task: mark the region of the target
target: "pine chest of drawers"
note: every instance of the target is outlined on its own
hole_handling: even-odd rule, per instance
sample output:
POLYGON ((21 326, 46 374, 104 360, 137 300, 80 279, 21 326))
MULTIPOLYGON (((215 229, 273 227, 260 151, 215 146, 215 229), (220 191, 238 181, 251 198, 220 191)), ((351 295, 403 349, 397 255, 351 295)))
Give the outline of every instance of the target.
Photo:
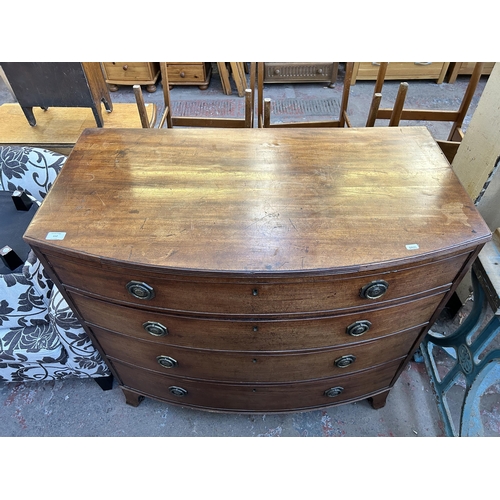
POLYGON ((160 74, 160 67, 158 62, 101 62, 106 81, 111 91, 118 91, 118 85, 145 85, 147 91, 152 93, 156 91, 156 83, 160 74))
POLYGON ((488 229, 426 128, 418 127, 346 129, 197 129, 141 130, 87 129, 82 135, 24 236, 61 289, 117 378, 129 404, 137 405, 144 396, 195 408, 239 412, 278 412, 307 410, 370 398, 374 407, 382 407, 392 386, 482 246, 491 238, 488 229))

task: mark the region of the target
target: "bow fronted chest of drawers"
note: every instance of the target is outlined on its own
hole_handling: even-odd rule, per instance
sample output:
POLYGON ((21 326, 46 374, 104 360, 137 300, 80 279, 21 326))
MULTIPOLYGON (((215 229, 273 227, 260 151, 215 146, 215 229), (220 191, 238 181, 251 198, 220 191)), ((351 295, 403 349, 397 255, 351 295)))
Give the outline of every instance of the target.
POLYGON ((24 236, 61 289, 120 383, 128 404, 137 405, 144 396, 195 408, 239 412, 281 412, 313 409, 370 398, 374 407, 380 407, 429 328, 491 234, 426 128, 420 127, 348 129, 206 129, 138 130, 86 129, 24 236))

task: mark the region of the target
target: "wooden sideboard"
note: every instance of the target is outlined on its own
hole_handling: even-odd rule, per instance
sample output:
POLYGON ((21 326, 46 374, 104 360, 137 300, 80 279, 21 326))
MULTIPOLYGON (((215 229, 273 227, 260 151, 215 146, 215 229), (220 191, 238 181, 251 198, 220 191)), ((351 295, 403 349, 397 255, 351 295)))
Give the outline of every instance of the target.
POLYGON ((287 412, 320 408, 369 398, 376 409, 384 405, 390 390, 491 233, 425 127, 352 129, 213 129, 129 130, 86 129, 24 236, 62 291, 120 383, 128 404, 136 406, 144 396, 192 408, 237 412, 287 412))
POLYGON ((335 85, 338 74, 339 62, 266 62, 264 65, 264 72, 263 79, 264 83, 272 83, 327 82, 332 89, 335 85))
MULTIPOLYGON (((450 63, 448 62, 390 62, 388 66, 385 79, 389 80, 393 79, 398 80, 408 80, 425 79, 436 80, 436 83, 443 83, 445 77, 450 63)), ((351 84, 354 85, 357 80, 376 80, 378 74, 380 63, 376 62, 358 62, 354 64, 351 84)))

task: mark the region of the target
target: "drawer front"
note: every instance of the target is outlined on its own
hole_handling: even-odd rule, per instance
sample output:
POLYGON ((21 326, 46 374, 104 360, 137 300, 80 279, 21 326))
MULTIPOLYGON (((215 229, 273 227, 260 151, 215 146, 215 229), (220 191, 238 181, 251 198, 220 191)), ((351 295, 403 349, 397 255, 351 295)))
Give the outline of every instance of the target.
POLYGON ((422 328, 412 329, 377 341, 365 342, 345 347, 316 351, 288 353, 274 353, 213 351, 182 348, 138 340, 95 327, 91 329, 108 357, 144 368, 173 376, 215 381, 240 382, 264 382, 271 383, 312 380, 344 375, 376 366, 406 356, 422 328))
POLYGON ((109 81, 124 81, 137 82, 141 81, 145 82, 154 80, 159 70, 159 65, 156 69, 154 63, 142 62, 108 62, 103 64, 106 74, 106 79, 109 81))
POLYGON ((295 282, 275 279, 271 281, 229 279, 225 282, 211 281, 195 278, 172 279, 127 269, 115 272, 96 267, 92 268, 82 261, 57 258, 51 264, 62 282, 67 286, 83 290, 110 300, 133 305, 178 313, 193 313, 223 315, 228 317, 270 315, 321 313, 338 310, 369 307, 441 287, 448 288, 468 255, 460 255, 439 262, 404 270, 380 273, 350 278, 345 276, 304 280, 295 282), (360 295, 365 287, 371 287, 369 292, 373 295, 384 290, 383 281, 388 285, 386 293, 375 299, 364 298, 360 295), (131 286, 132 294, 126 289, 131 286))
POLYGON ((264 78, 265 83, 279 82, 308 81, 335 81, 336 77, 333 73, 335 63, 331 62, 323 63, 271 63, 265 63, 264 78))
POLYGON ((320 408, 364 398, 388 388, 401 362, 398 360, 364 372, 320 381, 285 384, 270 384, 262 385, 203 382, 177 378, 142 369, 113 360, 114 366, 124 386, 144 395, 179 405, 224 411, 247 412, 274 412, 320 408))
POLYGON ((204 82, 207 76, 207 72, 205 70, 206 63, 187 64, 182 63, 178 64, 168 64, 167 67, 168 77, 169 83, 200 83, 204 82))
MULTIPOLYGON (((387 68, 386 79, 436 79, 440 76, 445 64, 447 65, 450 63, 436 62, 390 62, 387 68)), ((379 68, 379 63, 373 62, 364 62, 359 64, 359 68, 355 79, 376 79, 379 68)))
POLYGON ((375 339, 406 329, 426 324, 445 295, 440 294, 412 301, 396 306, 386 307, 367 312, 341 315, 333 317, 280 321, 223 320, 188 318, 120 306, 83 296, 76 293, 71 293, 71 299, 86 322, 139 339, 160 342, 167 345, 205 349, 234 350, 246 351, 250 349, 259 351, 300 350, 348 344, 375 339), (149 334, 146 328, 151 330, 155 335, 149 334))

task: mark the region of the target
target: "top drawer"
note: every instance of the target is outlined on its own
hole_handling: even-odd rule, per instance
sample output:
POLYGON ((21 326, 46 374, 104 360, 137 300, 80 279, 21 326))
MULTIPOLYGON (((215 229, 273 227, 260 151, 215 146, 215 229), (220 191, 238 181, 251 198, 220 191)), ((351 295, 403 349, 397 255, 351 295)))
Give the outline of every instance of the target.
POLYGON ((260 278, 244 277, 212 278, 181 275, 177 276, 125 268, 119 269, 103 268, 88 262, 59 256, 52 258, 48 255, 48 260, 63 284, 74 289, 89 293, 100 298, 126 304, 178 313, 221 314, 228 316, 245 316, 322 313, 328 311, 372 307, 377 303, 386 303, 442 287, 448 288, 469 255, 462 254, 444 260, 401 270, 395 269, 380 272, 349 275, 290 278, 260 278))
POLYGON ((206 81, 209 71, 209 63, 202 62, 196 63, 186 63, 182 62, 178 63, 167 63, 168 79, 170 83, 202 83, 206 81))

